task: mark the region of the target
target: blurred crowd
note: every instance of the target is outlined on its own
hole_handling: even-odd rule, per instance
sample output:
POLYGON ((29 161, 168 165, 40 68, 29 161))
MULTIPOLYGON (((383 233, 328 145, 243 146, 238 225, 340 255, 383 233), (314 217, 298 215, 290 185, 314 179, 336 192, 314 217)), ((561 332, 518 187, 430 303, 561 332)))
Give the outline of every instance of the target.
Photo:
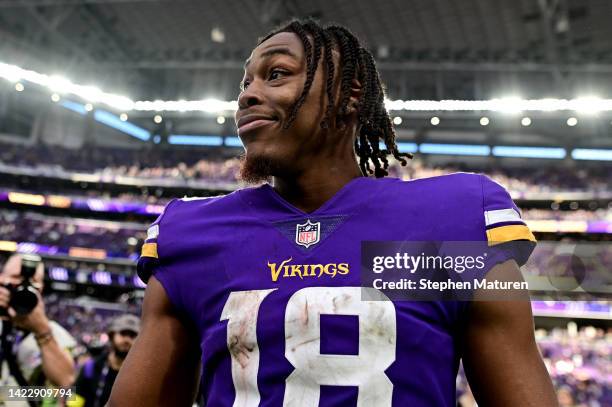
MULTIPOLYGON (((536 329, 536 339, 541 352, 556 389, 561 407, 602 407, 612 405, 612 328, 607 331, 589 326, 579 329, 571 326, 567 328, 555 328, 551 330, 536 329)), ((57 296, 49 296, 47 300, 49 315, 67 329, 79 342, 79 354, 81 360, 85 360, 90 354, 94 354, 108 342, 107 334, 109 321, 114 317, 125 312, 139 314, 140 301, 129 303, 123 310, 111 310, 88 305, 86 301, 76 302, 68 302, 57 296)), ((465 377, 462 373, 457 382, 458 400, 470 399, 465 377)))
MULTIPOLYGON (((539 348, 556 389, 560 407, 603 407, 612 405, 612 329, 606 330, 589 326, 578 329, 575 323, 570 322, 566 328, 554 328, 549 330, 537 329, 535 333, 539 348)), ((69 330, 79 343, 77 353, 81 362, 97 352, 108 343, 108 326, 111 319, 125 312, 139 315, 142 302, 140 298, 128 300, 120 299, 121 306, 113 310, 88 299, 67 300, 56 295, 46 296, 46 303, 50 317, 69 330)), ((463 370, 457 378, 457 389, 460 405, 472 407, 469 402, 471 396, 463 370)), ((117 304, 107 304, 110 308, 117 304)))
POLYGON ((50 216, 37 213, 11 210, 0 210, 0 240, 6 240, 20 242, 29 242, 49 246, 54 246, 62 248, 80 247, 98 249, 103 249, 110 255, 118 257, 128 257, 134 253, 138 253, 141 246, 146 237, 145 224, 140 224, 124 222, 102 221, 90 219, 82 219, 70 217, 50 216))
POLYGON ((558 393, 559 402, 561 407, 577 406, 592 407, 612 406, 612 330, 606 331, 592 327, 586 327, 579 330, 571 327, 567 329, 556 328, 550 331, 536 330, 536 338, 546 365, 550 373, 558 393))
MULTIPOLYGON (((31 168, 43 168, 96 174, 106 178, 121 177, 136 177, 150 179, 172 179, 178 182, 188 180, 198 180, 237 183, 240 159, 224 153, 225 157, 212 150, 165 147, 161 148, 125 149, 98 147, 94 148, 84 148, 77 150, 39 144, 28 146, 0 143, 0 163, 31 168)), ((459 171, 476 171, 485 173, 510 190, 526 193, 535 192, 573 191, 608 192, 612 191, 612 179, 609 175, 609 169, 602 166, 594 167, 567 168, 538 166, 537 169, 520 167, 502 170, 490 167, 475 168, 462 165, 439 167, 433 167, 415 158, 405 168, 390 159, 390 176, 406 179, 424 178, 459 171)))
POLYGON ((170 150, 161 148, 128 149, 101 147, 77 149, 70 149, 57 146, 49 146, 41 143, 32 146, 28 146, 0 143, 0 163, 30 168, 41 167, 51 169, 98 174, 107 177, 111 177, 170 178, 179 180, 200 179, 235 182, 240 163, 238 158, 221 159, 213 153, 209 153, 203 160, 204 152, 191 149, 174 148, 170 150))
POLYGON ((612 206, 606 209, 586 210, 582 209, 574 210, 556 210, 529 208, 521 210, 523 219, 530 220, 548 220, 581 221, 607 221, 612 222, 612 206))
POLYGON ((588 287, 593 288, 602 287, 606 285, 612 286, 612 277, 609 272, 612 268, 612 245, 602 242, 585 242, 581 240, 579 245, 574 241, 560 242, 540 241, 526 264, 522 268, 524 273, 548 277, 551 282, 559 284, 559 289, 568 284, 572 285, 572 281, 564 282, 563 277, 578 281, 585 289, 588 287))
MULTIPOLYGON (((550 330, 536 329, 536 340, 544 361, 553 381, 560 407, 606 407, 612 405, 612 329, 605 330, 591 326, 584 327, 578 330, 573 322, 566 328, 554 328, 550 330)), ((460 407, 472 407, 476 405, 462 368, 457 379, 457 396, 460 407)))
MULTIPOLYGON (((136 150, 95 147, 76 150, 44 145, 26 146, 0 143, 0 164, 29 168, 44 168, 51 171, 95 174, 109 180, 125 177, 172 180, 178 183, 194 180, 230 183, 237 186, 240 159, 218 156, 211 150, 180 148, 174 149, 151 147, 136 150)), ((535 336, 558 393, 559 402, 562 407, 595 407, 612 406, 612 331, 587 327, 580 329, 571 326, 566 329, 538 330, 535 336)), ((61 216, 3 208, 0 212, 0 240, 27 242, 64 248, 81 247, 105 250, 109 254, 130 259, 137 255, 146 236, 147 221, 143 218, 136 222, 83 219, 65 214, 61 216)), ((455 166, 433 167, 416 158, 405 168, 391 160, 390 176, 407 180, 436 176, 459 171, 476 171, 485 173, 512 191, 529 192, 612 192, 612 179, 609 168, 530 168, 498 169, 455 166)), ((125 313, 140 314, 141 296, 126 293, 118 301, 105 303, 93 298, 82 297, 83 293, 111 300, 106 288, 76 287, 70 298, 57 292, 46 296, 45 303, 49 317, 67 329, 78 340, 76 355, 80 364, 108 345, 108 326, 111 319, 125 313)), ((577 277, 571 257, 559 252, 559 246, 540 244, 525 268, 525 272, 552 277, 577 277)), ((601 206, 592 210, 578 209, 567 210, 527 209, 522 211, 523 219, 530 220, 612 221, 612 207, 601 206)), ((91 274, 96 271, 123 274, 131 278, 134 272, 133 262, 100 263, 86 260, 55 259, 47 261, 47 269, 54 267, 91 274)), ((137 193, 102 191, 84 188, 73 195, 163 205, 169 201, 156 187, 142 187, 142 196, 137 193)), ((609 273, 612 263, 612 250, 600 250, 594 256, 582 258, 591 272, 587 281, 593 284, 609 283, 609 273)), ((458 377, 458 392, 464 406, 470 405, 470 394, 463 376, 458 377)), ((602 235, 596 239, 609 240, 612 234, 602 235)))
MULTIPOLYGON (((21 243, 28 242, 67 250, 75 247, 105 250, 108 256, 128 258, 138 255, 141 247, 146 237, 146 230, 150 221, 144 220, 137 222, 106 221, 65 216, 57 216, 42 214, 34 212, 3 209, 0 213, 0 240, 13 241, 21 243)), ((603 220, 612 221, 612 209, 593 211, 580 210, 570 211, 530 209, 522 211, 525 220, 603 220)), ((553 248, 544 248, 541 244, 534 255, 534 261, 545 261, 548 265, 555 257, 552 252, 553 248)), ((605 259, 604 264, 612 264, 612 259, 605 259)), ((553 270, 548 266, 541 269, 553 270)))

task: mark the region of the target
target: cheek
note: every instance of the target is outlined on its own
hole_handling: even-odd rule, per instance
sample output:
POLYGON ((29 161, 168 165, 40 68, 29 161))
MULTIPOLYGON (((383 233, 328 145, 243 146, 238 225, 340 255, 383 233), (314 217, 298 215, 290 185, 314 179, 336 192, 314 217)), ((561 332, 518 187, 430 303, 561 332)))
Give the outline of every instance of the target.
POLYGON ((296 80, 286 84, 283 88, 276 96, 273 102, 276 106, 277 110, 281 110, 286 118, 290 115, 291 109, 294 105, 300 96, 303 90, 303 80, 296 80))
POLYGON ((320 70, 318 70, 316 74, 310 89, 303 104, 298 112, 296 119, 296 127, 304 128, 308 132, 310 137, 321 130, 319 124, 323 119, 325 115, 325 108, 327 100, 326 91, 323 82, 323 78, 320 70))

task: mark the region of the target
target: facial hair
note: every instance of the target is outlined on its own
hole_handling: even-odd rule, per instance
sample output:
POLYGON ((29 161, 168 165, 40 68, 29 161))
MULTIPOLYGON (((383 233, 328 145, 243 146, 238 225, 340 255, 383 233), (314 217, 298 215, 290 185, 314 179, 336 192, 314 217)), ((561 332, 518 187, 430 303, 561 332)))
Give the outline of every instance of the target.
POLYGON ((116 349, 114 351, 115 356, 119 359, 124 360, 126 357, 129 351, 120 351, 116 349))
POLYGON ((129 351, 122 351, 115 349, 115 356, 119 359, 125 359, 129 351))
POLYGON ((127 355, 131 347, 128 347, 128 350, 124 350, 120 349, 114 341, 113 339, 112 346, 112 350, 116 357, 123 360, 127 355))
POLYGON ((282 173, 282 164, 276 160, 272 159, 272 158, 260 155, 255 155, 255 156, 246 154, 241 156, 241 164, 239 174, 239 179, 249 184, 257 184, 268 181, 269 182, 272 176, 282 173))

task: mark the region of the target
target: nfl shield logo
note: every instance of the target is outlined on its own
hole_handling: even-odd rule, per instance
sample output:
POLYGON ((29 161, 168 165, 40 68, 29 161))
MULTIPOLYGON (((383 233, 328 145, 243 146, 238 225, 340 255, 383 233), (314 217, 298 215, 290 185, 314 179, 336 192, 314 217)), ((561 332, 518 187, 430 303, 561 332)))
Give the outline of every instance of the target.
POLYGON ((296 225, 296 243, 307 248, 319 242, 320 238, 320 222, 313 223, 309 220, 305 223, 296 225))

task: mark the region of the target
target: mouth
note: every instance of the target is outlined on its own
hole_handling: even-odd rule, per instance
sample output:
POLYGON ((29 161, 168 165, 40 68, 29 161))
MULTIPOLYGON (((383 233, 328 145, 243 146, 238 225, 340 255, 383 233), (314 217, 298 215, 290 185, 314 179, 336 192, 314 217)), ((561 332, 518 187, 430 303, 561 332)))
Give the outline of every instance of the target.
POLYGON ((265 117, 249 118, 245 117, 244 120, 240 120, 238 124, 238 134, 241 135, 248 131, 269 125, 273 123, 277 122, 277 119, 269 117, 265 117))

